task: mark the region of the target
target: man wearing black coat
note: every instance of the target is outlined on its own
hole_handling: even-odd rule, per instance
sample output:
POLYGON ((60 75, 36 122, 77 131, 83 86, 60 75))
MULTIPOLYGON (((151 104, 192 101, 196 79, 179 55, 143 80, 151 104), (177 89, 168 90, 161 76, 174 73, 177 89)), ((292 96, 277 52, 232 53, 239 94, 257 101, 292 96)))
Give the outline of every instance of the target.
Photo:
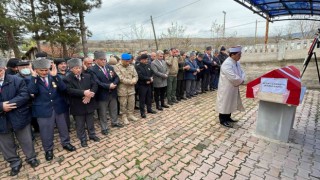
POLYGON ((80 140, 82 147, 87 147, 87 136, 85 132, 85 128, 87 125, 88 134, 90 140, 97 142, 101 140, 96 136, 95 130, 93 114, 97 106, 94 97, 95 93, 97 92, 98 86, 93 77, 88 73, 82 73, 82 63, 81 59, 74 58, 69 60, 67 62, 71 72, 63 79, 67 87, 67 92, 69 96, 70 108, 70 112, 74 117, 76 122, 76 126, 77 136, 80 140))
POLYGON ((204 54, 200 53, 197 55, 196 62, 199 67, 200 71, 197 75, 196 80, 196 92, 197 94, 201 94, 201 93, 205 92, 205 84, 204 75, 206 74, 204 74, 207 69, 207 65, 204 64, 203 60, 204 54))
POLYGON ((203 62, 207 67, 207 68, 204 72, 202 84, 203 84, 202 87, 203 87, 202 91, 205 92, 203 91, 208 91, 208 88, 210 84, 210 79, 212 79, 213 78, 211 73, 210 70, 212 70, 212 57, 211 53, 212 51, 212 47, 210 46, 208 47, 206 47, 205 53, 203 58, 203 62))
POLYGON ((146 54, 142 54, 140 57, 140 64, 139 62, 136 66, 136 70, 138 75, 138 83, 139 93, 139 107, 141 115, 142 118, 146 118, 145 111, 145 103, 147 106, 147 112, 150 113, 155 114, 156 112, 152 110, 151 104, 152 94, 152 90, 153 74, 151 68, 151 67, 148 63, 148 57, 146 54))
POLYGON ((13 75, 5 74, 5 61, 0 59, 0 127, 0 149, 3 155, 5 160, 10 163, 11 170, 10 175, 13 176, 17 175, 19 173, 22 166, 22 162, 19 156, 16 151, 16 146, 13 134, 14 133, 23 151, 26 156, 26 161, 34 168, 38 166, 39 162, 36 158, 36 154, 34 148, 32 140, 30 124, 31 120, 31 112, 28 103, 29 99, 29 95, 27 87, 23 79, 13 75))

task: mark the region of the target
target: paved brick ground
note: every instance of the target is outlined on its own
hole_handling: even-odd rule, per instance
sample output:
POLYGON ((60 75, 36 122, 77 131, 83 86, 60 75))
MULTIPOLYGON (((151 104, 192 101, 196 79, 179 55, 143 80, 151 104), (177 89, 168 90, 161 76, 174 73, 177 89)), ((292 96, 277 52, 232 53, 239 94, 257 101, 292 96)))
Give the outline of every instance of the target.
MULTIPOLYGON (((12 179, 127 179, 216 179, 320 179, 320 150, 319 95, 319 91, 308 91, 303 104, 297 108, 296 118, 294 128, 291 133, 289 143, 280 143, 259 138, 254 135, 257 110, 257 101, 243 98, 247 112, 240 112, 233 115, 234 119, 240 120, 233 129, 222 128, 217 121, 217 114, 214 110, 216 96, 216 92, 210 92, 180 103, 158 114, 150 115, 146 119, 133 122, 125 128, 111 130, 111 134, 106 137, 98 134, 103 140, 99 143, 89 142, 89 148, 81 148, 79 142, 75 136, 75 132, 71 132, 72 142, 78 148, 76 152, 68 153, 61 148, 56 135, 54 154, 56 158, 51 162, 46 162, 39 137, 35 143, 36 151, 41 162, 40 166, 34 170, 24 162, 19 176, 12 179)), ((8 175, 10 170, 7 163, 0 156, 0 179, 11 179, 8 175)), ((242 88, 242 95, 244 98, 244 88, 242 88)), ((19 150, 20 156, 24 154, 19 150)), ((98 125, 96 130, 100 132, 98 125)))

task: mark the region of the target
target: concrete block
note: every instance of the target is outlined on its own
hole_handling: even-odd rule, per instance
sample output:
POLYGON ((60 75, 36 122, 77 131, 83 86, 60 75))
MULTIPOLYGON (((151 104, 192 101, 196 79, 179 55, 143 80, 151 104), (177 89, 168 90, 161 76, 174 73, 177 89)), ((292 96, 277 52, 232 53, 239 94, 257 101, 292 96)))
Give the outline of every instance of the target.
POLYGON ((259 135, 272 139, 279 140, 279 141, 288 142, 288 140, 291 127, 292 128, 295 116, 296 108, 296 106, 289 106, 285 104, 275 103, 271 102, 263 101, 260 100, 259 104, 258 115, 256 130, 256 134, 259 135))

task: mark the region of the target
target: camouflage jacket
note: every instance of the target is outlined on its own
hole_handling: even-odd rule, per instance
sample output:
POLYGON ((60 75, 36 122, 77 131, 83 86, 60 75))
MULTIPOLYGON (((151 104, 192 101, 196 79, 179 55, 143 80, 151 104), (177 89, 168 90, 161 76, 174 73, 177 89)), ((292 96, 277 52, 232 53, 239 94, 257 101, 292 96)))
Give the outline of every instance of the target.
POLYGON ((136 71, 134 66, 132 65, 131 64, 126 67, 121 64, 123 63, 118 63, 114 68, 115 73, 118 75, 120 82, 117 88, 118 96, 126 96, 135 94, 135 84, 137 83, 138 79, 138 75, 136 71))

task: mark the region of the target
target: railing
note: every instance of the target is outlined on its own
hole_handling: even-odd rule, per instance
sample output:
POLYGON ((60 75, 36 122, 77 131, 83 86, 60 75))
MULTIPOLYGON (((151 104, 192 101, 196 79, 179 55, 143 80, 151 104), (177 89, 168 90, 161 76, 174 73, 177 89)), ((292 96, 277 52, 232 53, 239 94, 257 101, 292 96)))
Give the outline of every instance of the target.
POLYGON ((282 50, 289 51, 301 50, 304 49, 304 50, 309 49, 313 41, 313 39, 308 39, 306 40, 294 40, 290 41, 280 40, 279 43, 275 44, 266 44, 268 45, 263 44, 259 44, 248 46, 244 46, 243 49, 244 49, 243 53, 273 53, 278 52, 282 50))

